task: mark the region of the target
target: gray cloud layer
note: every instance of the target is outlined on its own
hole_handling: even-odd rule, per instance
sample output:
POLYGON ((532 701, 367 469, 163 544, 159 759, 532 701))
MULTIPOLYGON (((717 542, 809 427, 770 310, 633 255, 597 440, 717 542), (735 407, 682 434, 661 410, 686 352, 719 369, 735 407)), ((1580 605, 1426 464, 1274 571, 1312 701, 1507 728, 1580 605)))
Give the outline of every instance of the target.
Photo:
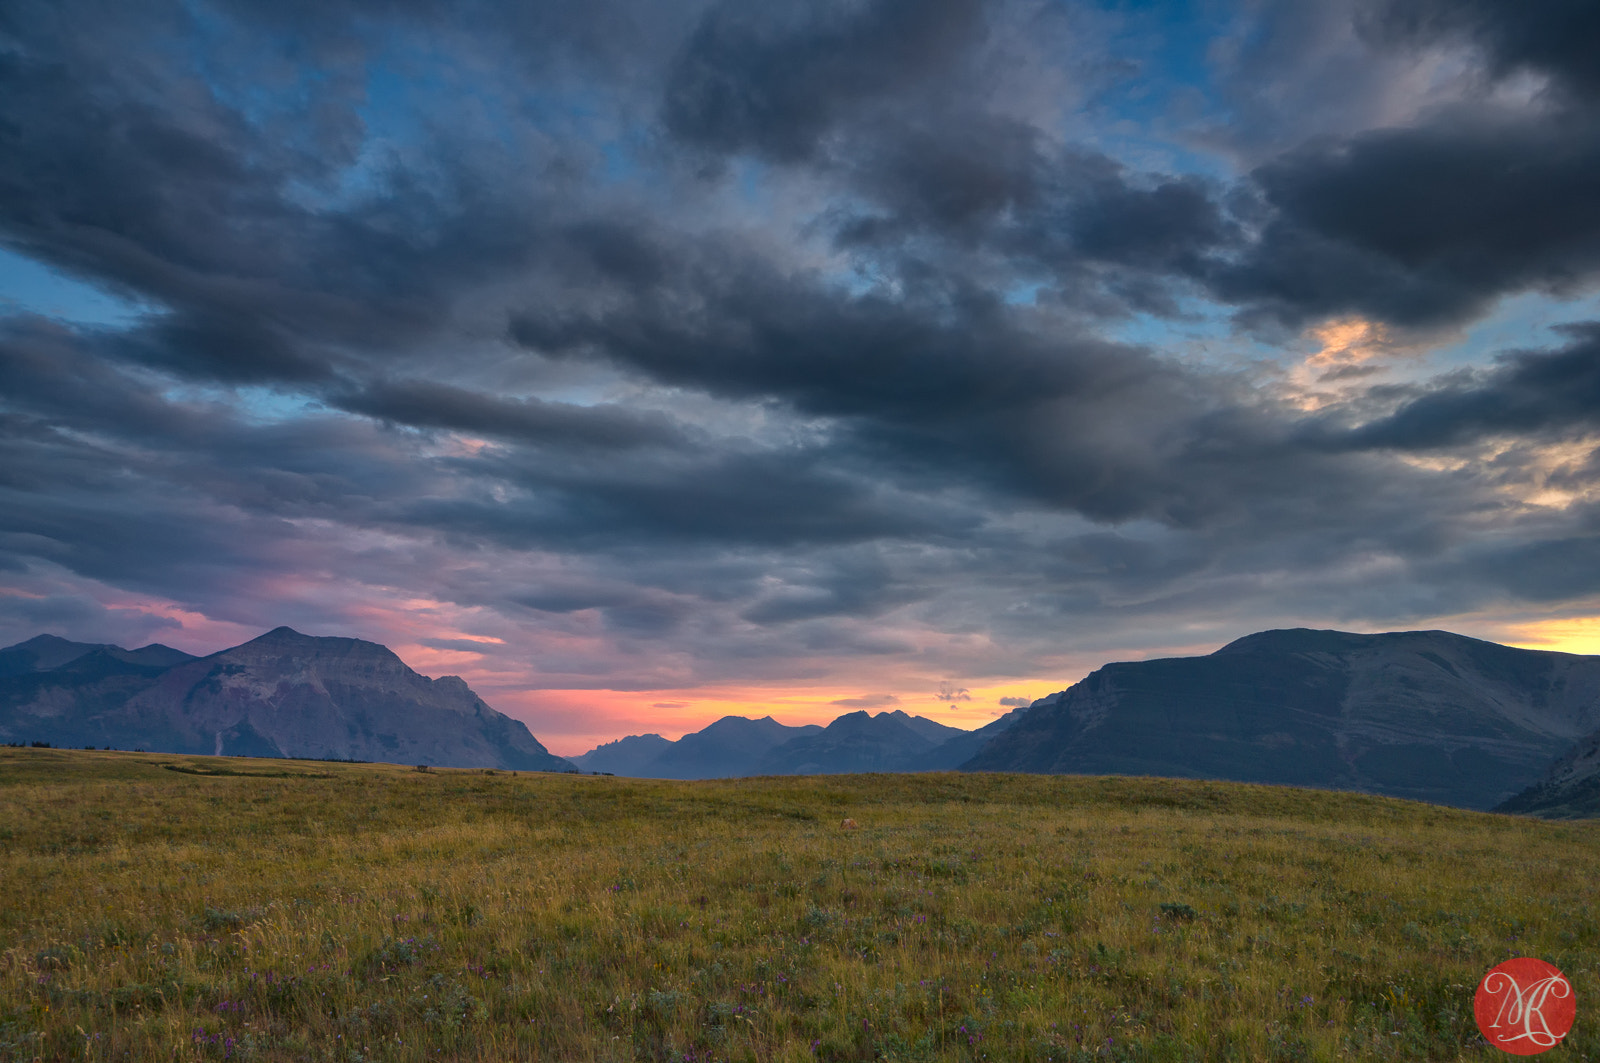
POLYGON ((1284 4, 1218 26, 1207 83, 1172 91, 1154 116, 1108 103, 1151 68, 1104 63, 1104 11, 980 1, 741 4, 455 5, 23 2, 0 9, 0 244, 152 308, 130 327, 89 327, 17 314, 0 323, 0 568, 20 589, 0 616, 18 639, 48 621, 93 626, 82 579, 248 625, 293 622, 281 585, 316 575, 491 611, 515 632, 584 641, 585 651, 511 649, 554 683, 609 672, 617 684, 822 674, 825 660, 896 656, 931 674, 1020 674, 1065 640, 1140 639, 1153 622, 1407 619, 1592 593, 1594 460, 1547 455, 1596 431, 1596 325, 1486 365, 1370 386, 1309 412, 1273 373, 1193 361, 1165 342, 1199 313, 1269 339, 1348 315, 1424 337, 1466 327, 1522 292, 1586 298, 1600 273, 1600 37, 1590 5, 1284 4), (1314 102, 1316 49, 1352 55, 1382 125, 1308 114, 1320 136, 1285 143, 1287 123, 1242 89, 1250 70, 1293 81, 1281 98, 1314 102), (1443 53, 1465 73, 1406 108, 1396 69, 1443 53), (1083 129, 1097 123, 1169 131, 1158 163, 1083 129), (1408 459, 1456 451, 1480 457, 1445 468, 1408 459), (1134 342, 1121 327, 1142 318, 1166 324, 1134 342), (1560 508, 1525 501, 1549 489, 1574 500, 1560 508))

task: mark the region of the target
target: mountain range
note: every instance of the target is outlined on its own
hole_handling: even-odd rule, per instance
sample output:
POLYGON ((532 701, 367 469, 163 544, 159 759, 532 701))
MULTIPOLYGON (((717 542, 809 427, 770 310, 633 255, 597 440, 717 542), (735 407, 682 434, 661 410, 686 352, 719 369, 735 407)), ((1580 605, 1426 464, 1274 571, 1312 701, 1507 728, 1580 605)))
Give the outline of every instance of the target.
POLYGON ((1600 657, 1512 648, 1441 631, 1364 634, 1294 629, 1262 632, 1239 639, 1208 656, 1108 664, 1066 690, 1035 702, 1025 715, 962 765, 964 770, 1156 775, 1349 789, 1477 809, 1498 807, 1542 779, 1550 766, 1600 727, 1600 657))
POLYGON ((228 755, 323 757, 439 765, 600 772, 671 780, 757 775, 946 770, 1158 775, 1347 789, 1472 808, 1560 817, 1600 815, 1600 657, 1511 648, 1438 630, 1368 634, 1292 629, 1251 634, 1205 656, 1107 664, 1076 684, 970 732, 900 711, 847 713, 823 727, 730 716, 672 742, 658 734, 628 736, 568 760, 550 755, 524 725, 491 709, 457 676, 421 677, 384 646, 348 638, 316 638, 281 627, 240 646, 201 658, 158 644, 131 650, 44 635, 0 651, 0 739, 228 755))
POLYGON ((955 770, 1023 712, 1018 709, 976 731, 963 730, 897 710, 873 715, 863 710, 841 716, 827 725, 786 726, 768 717, 756 720, 731 715, 673 742, 655 734, 629 736, 570 759, 582 769, 637 777, 687 779, 764 775, 955 770))
POLYGON ((490 708, 457 676, 430 679, 411 670, 388 648, 358 639, 311 637, 282 626, 240 646, 200 658, 157 644, 133 650, 42 636, 0 651, 0 741, 47 741, 57 745, 135 748, 177 753, 368 760, 429 765, 555 771, 575 770, 569 762, 550 754, 523 724, 490 708))

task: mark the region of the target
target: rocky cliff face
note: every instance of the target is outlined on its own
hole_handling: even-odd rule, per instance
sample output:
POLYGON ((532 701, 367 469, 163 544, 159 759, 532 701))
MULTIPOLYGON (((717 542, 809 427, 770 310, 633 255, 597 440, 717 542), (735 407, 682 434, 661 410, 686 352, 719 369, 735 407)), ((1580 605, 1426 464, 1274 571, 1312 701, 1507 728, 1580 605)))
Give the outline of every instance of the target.
POLYGON ((1300 629, 1264 632, 1238 640, 1208 656, 1106 665, 1072 688, 1035 703, 1022 718, 964 765, 964 769, 1196 777, 1357 790, 1472 808, 1492 808, 1529 785, 1578 738, 1600 727, 1600 658, 1510 648, 1440 631, 1364 635, 1300 629))
POLYGON ((170 667, 121 660, 100 648, 60 667, 10 679, 9 697, 0 698, 0 733, 57 742, 221 755, 314 757, 521 770, 571 770, 571 764, 549 754, 524 725, 491 709, 457 676, 429 679, 413 671, 384 646, 353 639, 309 637, 282 627, 243 645, 205 658, 188 658, 170 667), (77 682, 74 670, 95 669, 93 683, 77 682))

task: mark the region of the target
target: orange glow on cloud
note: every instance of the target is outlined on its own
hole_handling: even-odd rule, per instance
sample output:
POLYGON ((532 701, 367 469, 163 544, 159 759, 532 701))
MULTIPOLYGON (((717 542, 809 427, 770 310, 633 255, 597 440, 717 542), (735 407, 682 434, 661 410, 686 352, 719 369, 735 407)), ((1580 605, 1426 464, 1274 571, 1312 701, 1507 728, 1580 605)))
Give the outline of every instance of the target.
POLYGON ((1305 335, 1319 346, 1288 373, 1287 394, 1289 401, 1302 410, 1315 411, 1340 400, 1353 388, 1369 387, 1373 377, 1388 369, 1387 360, 1395 356, 1414 352, 1404 344, 1396 343, 1382 323, 1355 316, 1328 321, 1307 330, 1305 335))
POLYGON ((179 626, 157 632, 152 640, 166 644, 177 643, 176 648, 202 655, 232 647, 262 634, 263 630, 253 626, 213 619, 201 613, 186 609, 168 600, 128 596, 103 596, 99 602, 110 610, 141 614, 175 622, 179 626))
POLYGON ((1379 323, 1358 317, 1350 317, 1332 321, 1310 330, 1310 335, 1321 343, 1321 348, 1306 359, 1308 364, 1322 366, 1354 364, 1368 361, 1387 352, 1387 330, 1379 323))
POLYGON ((390 647, 410 668, 432 678, 442 674, 458 674, 469 670, 483 660, 483 655, 472 651, 432 647, 415 644, 398 644, 390 647))

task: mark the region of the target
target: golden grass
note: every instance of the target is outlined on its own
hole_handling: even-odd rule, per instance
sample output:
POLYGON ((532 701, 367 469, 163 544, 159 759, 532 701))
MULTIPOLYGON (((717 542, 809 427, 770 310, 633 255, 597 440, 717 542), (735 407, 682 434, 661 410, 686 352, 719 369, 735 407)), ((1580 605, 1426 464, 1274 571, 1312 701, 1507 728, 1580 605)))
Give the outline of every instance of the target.
POLYGON ((1550 1060, 1600 1059, 1599 823, 1543 823, 1349 794, 1170 780, 942 774, 762 779, 692 783, 38 749, 0 749, 0 1060, 889 1060, 1490 1059, 1471 1019, 1472 990, 1487 967, 1515 955, 1538 955, 1560 966, 1576 987, 1579 1023, 1550 1060))

